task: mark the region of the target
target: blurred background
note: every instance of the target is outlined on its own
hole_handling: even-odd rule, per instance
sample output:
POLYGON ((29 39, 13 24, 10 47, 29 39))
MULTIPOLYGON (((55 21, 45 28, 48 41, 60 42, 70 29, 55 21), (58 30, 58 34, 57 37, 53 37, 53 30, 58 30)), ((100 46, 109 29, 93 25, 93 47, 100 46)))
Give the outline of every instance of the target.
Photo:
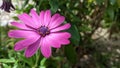
MULTIPOLYGON (((12 4, 13 4, 15 8, 14 12, 12 9, 10 12, 4 12, 6 11, 0 9, 0 68, 120 68, 120 0, 12 0, 12 4), (15 21, 19 21, 17 17, 17 15, 24 13, 29 13, 30 9, 32 9, 32 7, 36 9, 38 13, 42 10, 50 9, 52 12, 52 14, 56 13, 60 13, 61 15, 65 16, 66 20, 65 22, 69 22, 72 25, 70 29, 66 31, 71 32, 72 37, 70 38, 71 44, 64 46, 59 49, 56 49, 52 48, 53 52, 51 57, 48 59, 44 58, 39 51, 33 56, 30 58, 26 58, 24 55, 24 51, 16 52, 14 50, 14 44, 18 41, 20 40, 16 39, 10 38, 7 35, 8 31, 13 29, 17 29, 17 28, 10 25, 10 22, 15 21)), ((2 4, 2 0, 0 0, 0 7, 2 4)))

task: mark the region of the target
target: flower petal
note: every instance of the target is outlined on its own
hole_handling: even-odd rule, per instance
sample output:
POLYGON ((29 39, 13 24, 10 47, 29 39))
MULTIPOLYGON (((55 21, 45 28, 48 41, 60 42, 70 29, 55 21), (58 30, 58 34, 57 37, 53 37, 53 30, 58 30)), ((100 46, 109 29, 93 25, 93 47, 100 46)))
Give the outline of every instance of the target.
POLYGON ((72 37, 71 36, 70 33, 64 32, 60 32, 62 33, 52 33, 46 38, 50 39, 55 42, 58 42, 60 44, 69 44, 70 42, 68 38, 72 37), (51 39, 55 39, 53 40, 51 39))
POLYGON ((48 26, 49 22, 50 24, 51 16, 51 11, 50 10, 46 10, 44 16, 44 23, 42 23, 46 26, 48 26))
POLYGON ((53 15, 51 19, 51 22, 55 20, 59 17, 60 17, 60 14, 57 13, 53 15))
POLYGON ((61 46, 61 44, 57 41, 56 41, 55 37, 54 39, 51 35, 49 35, 44 38, 47 38, 46 41, 49 45, 55 48, 60 48, 61 46))
POLYGON ((20 41, 15 44, 14 49, 15 51, 19 51, 22 50, 30 45, 35 42, 40 38, 38 37, 36 38, 30 38, 23 40, 20 41))
POLYGON ((31 9, 30 14, 32 16, 32 20, 33 20, 36 28, 38 28, 42 25, 41 24, 39 20, 39 17, 37 13, 34 9, 31 9))
POLYGON ((35 52, 39 49, 40 45, 40 40, 39 38, 36 42, 28 46, 25 52, 25 56, 28 57, 30 57, 35 54, 35 52))
POLYGON ((24 13, 18 16, 18 17, 21 21, 27 25, 32 27, 35 28, 36 28, 34 23, 32 19, 28 14, 24 13))
POLYGON ((59 16, 60 18, 60 14, 57 13, 53 15, 48 26, 49 28, 51 26, 53 21, 56 20, 59 16))
POLYGON ((44 17, 45 11, 41 11, 40 14, 39 19, 41 24, 43 25, 44 21, 44 17))
POLYGON ((51 55, 51 46, 46 42, 46 38, 45 38, 43 39, 42 40, 42 44, 40 48, 41 52, 43 55, 44 56, 47 58, 49 58, 51 55))
POLYGON ((26 24, 15 22, 11 22, 12 25, 17 27, 18 28, 23 29, 32 30, 26 26, 24 25, 26 24))
POLYGON ((9 37, 18 38, 27 38, 36 37, 34 38, 41 36, 39 35, 35 32, 34 31, 30 31, 18 30, 12 30, 10 31, 9 31, 8 35, 9 37))
POLYGON ((50 22, 51 25, 48 27, 51 29, 56 27, 60 25, 64 22, 65 18, 64 16, 59 16, 58 18, 50 22))
POLYGON ((52 36, 59 37, 67 39, 71 37, 71 34, 67 32, 61 32, 57 33, 51 33, 52 36))
POLYGON ((68 29, 72 26, 68 23, 64 25, 51 30, 51 32, 55 32, 68 29))
POLYGON ((60 43, 64 45, 70 44, 70 43, 69 39, 59 39, 60 43))

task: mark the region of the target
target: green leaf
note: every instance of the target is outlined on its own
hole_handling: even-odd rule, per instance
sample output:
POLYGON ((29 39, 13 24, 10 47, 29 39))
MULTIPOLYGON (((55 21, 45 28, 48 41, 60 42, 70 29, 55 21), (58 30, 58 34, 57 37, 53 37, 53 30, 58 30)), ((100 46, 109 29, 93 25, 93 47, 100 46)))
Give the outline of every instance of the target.
POLYGON ((28 6, 27 7, 22 9, 23 11, 24 12, 29 13, 30 11, 33 7, 33 5, 32 4, 28 4, 28 6))
POLYGON ((18 62, 17 60, 14 64, 13 68, 18 68, 18 62))
POLYGON ((110 4, 113 5, 116 3, 116 0, 110 0, 110 4))
POLYGON ((91 3, 95 0, 88 0, 88 3, 91 3))
POLYGON ((71 33, 71 42, 75 45, 79 45, 80 39, 80 34, 76 26, 74 25, 72 25, 70 29, 67 31, 71 33))
POLYGON ((18 17, 15 16, 11 18, 14 18, 12 19, 19 20, 18 17))
POLYGON ((114 9, 112 7, 108 7, 107 10, 107 12, 111 20, 115 19, 114 18, 114 9))
POLYGON ((25 0, 24 4, 22 5, 22 9, 23 8, 28 4, 29 0, 25 0))
POLYGON ((50 3, 52 13, 55 13, 56 12, 58 8, 58 4, 59 4, 57 0, 49 0, 49 5, 50 3))
POLYGON ((67 58, 71 63, 75 63, 77 59, 77 55, 73 46, 71 45, 65 46, 65 47, 64 51, 65 49, 65 54, 67 58))
POLYGON ((120 8, 120 0, 117 0, 118 7, 120 8))
POLYGON ((85 26, 81 26, 79 30, 82 32, 89 31, 93 30, 89 27, 87 26, 89 25, 83 25, 85 26))
POLYGON ((103 0, 96 0, 97 4, 100 5, 105 1, 103 0))
POLYGON ((41 66, 44 66, 45 62, 47 59, 45 58, 43 58, 40 63, 41 66))
POLYGON ((6 68, 12 68, 6 64, 3 63, 3 67, 6 68))
POLYGON ((15 61, 15 59, 0 59, 0 62, 5 63, 14 63, 15 61))
POLYGON ((43 0, 39 0, 38 2, 39 2, 37 6, 36 5, 37 11, 38 12, 40 12, 41 6, 41 5, 43 2, 43 0))
POLYGON ((19 59, 18 57, 18 59, 26 63, 30 66, 32 66, 34 63, 31 58, 27 58, 19 53, 18 54, 19 59))

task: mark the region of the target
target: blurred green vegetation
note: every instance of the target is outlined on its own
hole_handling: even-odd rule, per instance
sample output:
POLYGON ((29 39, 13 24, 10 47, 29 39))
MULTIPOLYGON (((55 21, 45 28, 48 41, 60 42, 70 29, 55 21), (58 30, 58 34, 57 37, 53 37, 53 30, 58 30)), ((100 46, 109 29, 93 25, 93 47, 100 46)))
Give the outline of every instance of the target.
MULTIPOLYGON (((36 9, 38 13, 42 10, 50 9, 52 12, 52 14, 56 13, 60 13, 62 15, 66 17, 66 21, 64 22, 68 22, 72 24, 71 28, 67 31, 70 32, 72 35, 71 39, 71 44, 61 47, 63 48, 57 49, 52 48, 53 52, 52 57, 48 59, 44 58, 39 51, 32 57, 30 58, 26 58, 23 51, 19 52, 15 52, 13 48, 16 41, 17 42, 18 40, 11 38, 10 39, 7 35, 7 32, 12 29, 16 29, 17 28, 8 25, 4 26, 0 26, 0 39, 1 37, 0 44, 0 68, 120 68, 120 53, 117 53, 120 51, 120 44, 115 46, 113 46, 107 42, 109 44, 104 44, 102 43, 107 41, 105 40, 97 43, 95 39, 92 39, 93 34, 95 33, 97 29, 101 28, 105 29, 109 29, 107 33, 109 34, 108 39, 110 40, 114 34, 119 35, 120 31, 120 0, 32 0, 33 4, 29 3, 30 0, 24 0, 21 8, 19 8, 19 5, 16 5, 16 13, 18 14, 25 13, 23 12, 29 13, 30 9, 35 8, 37 8, 36 9), (116 52, 116 48, 117 50, 118 52, 116 52), (111 49, 111 50, 108 49, 112 48, 111 49)), ((18 20, 18 18, 16 17, 12 17, 16 20, 18 20)), ((119 41, 120 39, 116 40, 119 41)))

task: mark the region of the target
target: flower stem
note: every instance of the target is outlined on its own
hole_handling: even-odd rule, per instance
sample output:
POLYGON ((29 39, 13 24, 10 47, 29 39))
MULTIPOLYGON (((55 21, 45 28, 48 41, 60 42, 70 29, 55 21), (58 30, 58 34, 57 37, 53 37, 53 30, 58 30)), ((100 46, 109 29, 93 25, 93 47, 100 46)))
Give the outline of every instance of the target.
POLYGON ((36 60, 35 65, 31 68, 36 68, 38 66, 38 62, 40 57, 40 54, 37 54, 40 52, 37 52, 36 55, 36 60))

